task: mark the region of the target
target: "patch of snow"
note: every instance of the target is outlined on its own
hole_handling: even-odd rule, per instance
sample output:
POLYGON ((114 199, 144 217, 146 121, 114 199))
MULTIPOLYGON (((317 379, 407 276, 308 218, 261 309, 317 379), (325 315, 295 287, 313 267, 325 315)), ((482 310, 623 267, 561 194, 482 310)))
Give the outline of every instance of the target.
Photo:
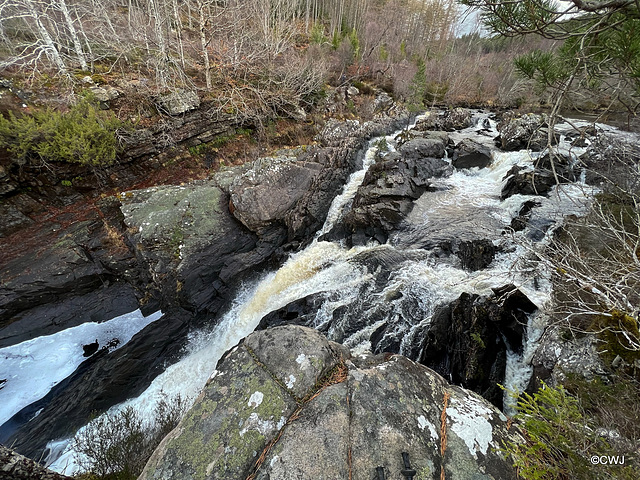
POLYGON ((98 341, 99 347, 104 347, 111 343, 115 350, 130 341, 133 336, 145 327, 162 316, 162 312, 157 312, 147 317, 143 316, 140 309, 102 323, 89 322, 46 336, 40 337, 0 349, 0 379, 7 379, 0 393, 0 426, 23 408, 42 398, 56 385, 74 372, 79 365, 87 358, 83 356, 83 346, 98 341))
POLYGON ((287 388, 292 389, 296 381, 296 379, 294 375, 289 375, 289 377, 286 383, 287 388))

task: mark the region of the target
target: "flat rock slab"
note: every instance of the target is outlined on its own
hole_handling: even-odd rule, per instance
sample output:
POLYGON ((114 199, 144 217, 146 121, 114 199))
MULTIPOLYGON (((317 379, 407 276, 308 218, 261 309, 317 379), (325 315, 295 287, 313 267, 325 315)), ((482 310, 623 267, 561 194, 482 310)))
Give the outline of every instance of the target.
POLYGON ((224 357, 194 406, 173 432, 164 440, 147 465, 139 480, 198 479, 221 479, 292 480, 300 478, 370 480, 375 477, 376 467, 384 466, 386 478, 402 478, 402 452, 408 452, 413 466, 422 478, 439 478, 443 471, 446 478, 513 479, 516 472, 498 450, 502 440, 519 438, 515 430, 508 431, 506 418, 493 406, 477 395, 450 384, 431 370, 399 355, 367 355, 352 357, 314 330, 297 326, 284 326, 254 333, 224 357), (296 377, 294 395, 288 372, 296 377), (320 381, 311 381, 317 373, 320 381))

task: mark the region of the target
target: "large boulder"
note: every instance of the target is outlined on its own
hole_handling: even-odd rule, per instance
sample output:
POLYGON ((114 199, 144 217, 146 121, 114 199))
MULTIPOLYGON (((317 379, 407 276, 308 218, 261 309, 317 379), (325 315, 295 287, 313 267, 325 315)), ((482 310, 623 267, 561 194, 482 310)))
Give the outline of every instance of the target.
POLYGON ((432 112, 425 118, 420 120, 416 125, 416 130, 435 130, 450 131, 461 130, 472 126, 472 111, 462 108, 453 108, 455 109, 446 110, 436 113, 432 112))
MULTIPOLYGON (((511 112, 507 112, 497 127, 500 135, 496 139, 496 143, 502 150, 509 151, 513 151, 525 149, 529 149, 533 151, 541 151, 547 146, 549 138, 548 135, 548 120, 546 115, 540 115, 531 113, 519 116, 511 112)), ((556 135, 552 135, 551 144, 557 143, 557 139, 556 135)))
POLYGON ((534 195, 545 196, 556 184, 556 180, 552 172, 545 170, 530 170, 520 166, 514 165, 506 174, 503 179, 505 182, 502 188, 501 195, 501 200, 503 200, 517 194, 524 195, 534 195))
POLYGON ((417 160, 427 158, 441 158, 445 156, 446 142, 443 138, 439 138, 436 136, 431 136, 424 138, 416 138, 403 143, 399 149, 400 154, 407 160, 417 160))
POLYGON ((471 271, 475 271, 483 269, 490 265, 495 256, 497 249, 491 240, 487 239, 478 239, 474 240, 464 240, 454 244, 454 251, 460 259, 463 268, 471 271))
POLYGON ((175 430, 166 437, 150 459, 140 479, 153 480, 181 478, 191 480, 246 478, 293 480, 299 478, 370 480, 378 467, 383 467, 387 478, 399 478, 404 467, 402 452, 408 452, 412 468, 422 475, 464 478, 513 479, 516 471, 499 451, 503 441, 522 438, 498 410, 473 393, 448 385, 444 379, 429 369, 398 355, 364 355, 353 358, 346 349, 328 341, 314 330, 297 327, 281 327, 254 333, 223 357, 197 401, 175 430))
POLYGON ((278 158, 263 158, 247 173, 237 178, 230 188, 230 207, 234 216, 239 220, 251 231, 260 232, 271 227, 274 223, 283 221, 285 215, 309 189, 315 177, 320 173, 323 166, 316 162, 303 161, 298 162, 295 157, 282 157, 278 158))
POLYGON ((157 98, 158 109, 162 112, 173 116, 182 114, 197 109, 200 105, 200 99, 197 93, 193 91, 188 91, 181 89, 174 90, 175 91, 161 95, 157 98))
POLYGON ((470 139, 464 139, 456 145, 453 155, 452 164, 455 168, 459 169, 474 168, 472 167, 484 168, 490 165, 492 160, 492 154, 489 148, 481 144, 470 139))

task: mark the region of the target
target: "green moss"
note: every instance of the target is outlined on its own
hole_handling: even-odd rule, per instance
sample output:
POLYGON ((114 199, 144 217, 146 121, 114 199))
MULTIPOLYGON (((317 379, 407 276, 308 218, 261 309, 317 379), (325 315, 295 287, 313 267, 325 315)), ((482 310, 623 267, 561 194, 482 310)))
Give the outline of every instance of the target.
POLYGON ((295 408, 295 404, 275 381, 270 378, 245 350, 240 350, 235 354, 238 361, 231 370, 225 372, 220 381, 211 383, 205 390, 204 395, 183 420, 181 434, 168 444, 168 457, 175 464, 187 469, 194 480, 208 478, 211 472, 226 472, 228 478, 244 478, 255 459, 254 452, 261 452, 277 431, 277 426, 282 417, 287 418, 295 408), (258 406, 250 405, 248 400, 256 391, 263 394, 262 401, 258 406), (267 436, 260 432, 266 427, 267 436))
POLYGON ((633 343, 640 340, 640 333, 638 323, 636 319, 624 312, 614 309, 609 314, 597 316, 591 326, 592 330, 598 332, 599 339, 603 341, 600 351, 607 360, 611 361, 617 356, 619 356, 628 363, 632 363, 640 358, 640 353, 633 343))
POLYGON ((476 332, 471 332, 470 337, 472 340, 479 348, 483 349, 487 348, 481 336, 476 332))

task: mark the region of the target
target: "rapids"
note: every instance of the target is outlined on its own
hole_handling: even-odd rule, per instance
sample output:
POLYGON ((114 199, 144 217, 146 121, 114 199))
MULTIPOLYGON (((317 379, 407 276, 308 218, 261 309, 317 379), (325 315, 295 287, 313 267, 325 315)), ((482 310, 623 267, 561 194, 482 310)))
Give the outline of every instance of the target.
MULTIPOLYGON (((160 374, 143 394, 111 409, 107 415, 130 404, 145 417, 151 417, 158 399, 177 395, 193 400, 214 370, 221 356, 257 327, 264 316, 293 302, 311 296, 320 301, 311 324, 331 338, 359 351, 371 348, 371 335, 386 324, 378 349, 391 344, 402 354, 411 354, 415 337, 430 320, 435 308, 457 298, 463 292, 488 295, 493 287, 514 284, 541 310, 550 299, 551 287, 548 273, 525 260, 529 253, 527 245, 533 241, 545 243, 566 215, 586 212, 593 189, 582 184, 556 186, 547 197, 515 195, 503 201, 500 196, 504 176, 514 164, 531 166, 538 155, 526 151, 506 153, 495 150, 492 139, 497 133, 494 122, 484 113, 476 113, 473 127, 449 135, 456 143, 466 137, 492 147, 493 160, 489 168, 457 170, 451 176, 434 181, 435 191, 428 191, 420 197, 400 228, 393 233, 386 244, 372 244, 351 248, 318 239, 337 225, 348 210, 369 166, 375 162, 379 139, 371 141, 364 157, 362 169, 352 175, 341 194, 333 202, 324 225, 307 247, 291 256, 280 269, 266 274, 256 282, 242 286, 230 309, 213 328, 192 333, 183 358, 160 374), (436 254, 430 248, 435 238, 489 239, 500 249, 488 268, 477 271, 464 270, 456 256, 436 254), (526 230, 516 233, 505 233, 524 202, 533 199, 540 203, 534 210, 526 230), (359 318, 355 325, 348 323, 349 318, 359 318), (477 125, 487 125, 491 128, 482 130, 477 125)), ((545 324, 544 314, 531 314, 522 352, 508 352, 506 385, 522 391, 532 373, 528 363, 545 324)), ((51 439, 48 462, 54 470, 68 474, 77 471, 70 439, 51 439)), ((584 151, 561 143, 561 149, 574 158, 584 151)), ((384 138, 392 151, 396 145, 395 134, 384 138)))

